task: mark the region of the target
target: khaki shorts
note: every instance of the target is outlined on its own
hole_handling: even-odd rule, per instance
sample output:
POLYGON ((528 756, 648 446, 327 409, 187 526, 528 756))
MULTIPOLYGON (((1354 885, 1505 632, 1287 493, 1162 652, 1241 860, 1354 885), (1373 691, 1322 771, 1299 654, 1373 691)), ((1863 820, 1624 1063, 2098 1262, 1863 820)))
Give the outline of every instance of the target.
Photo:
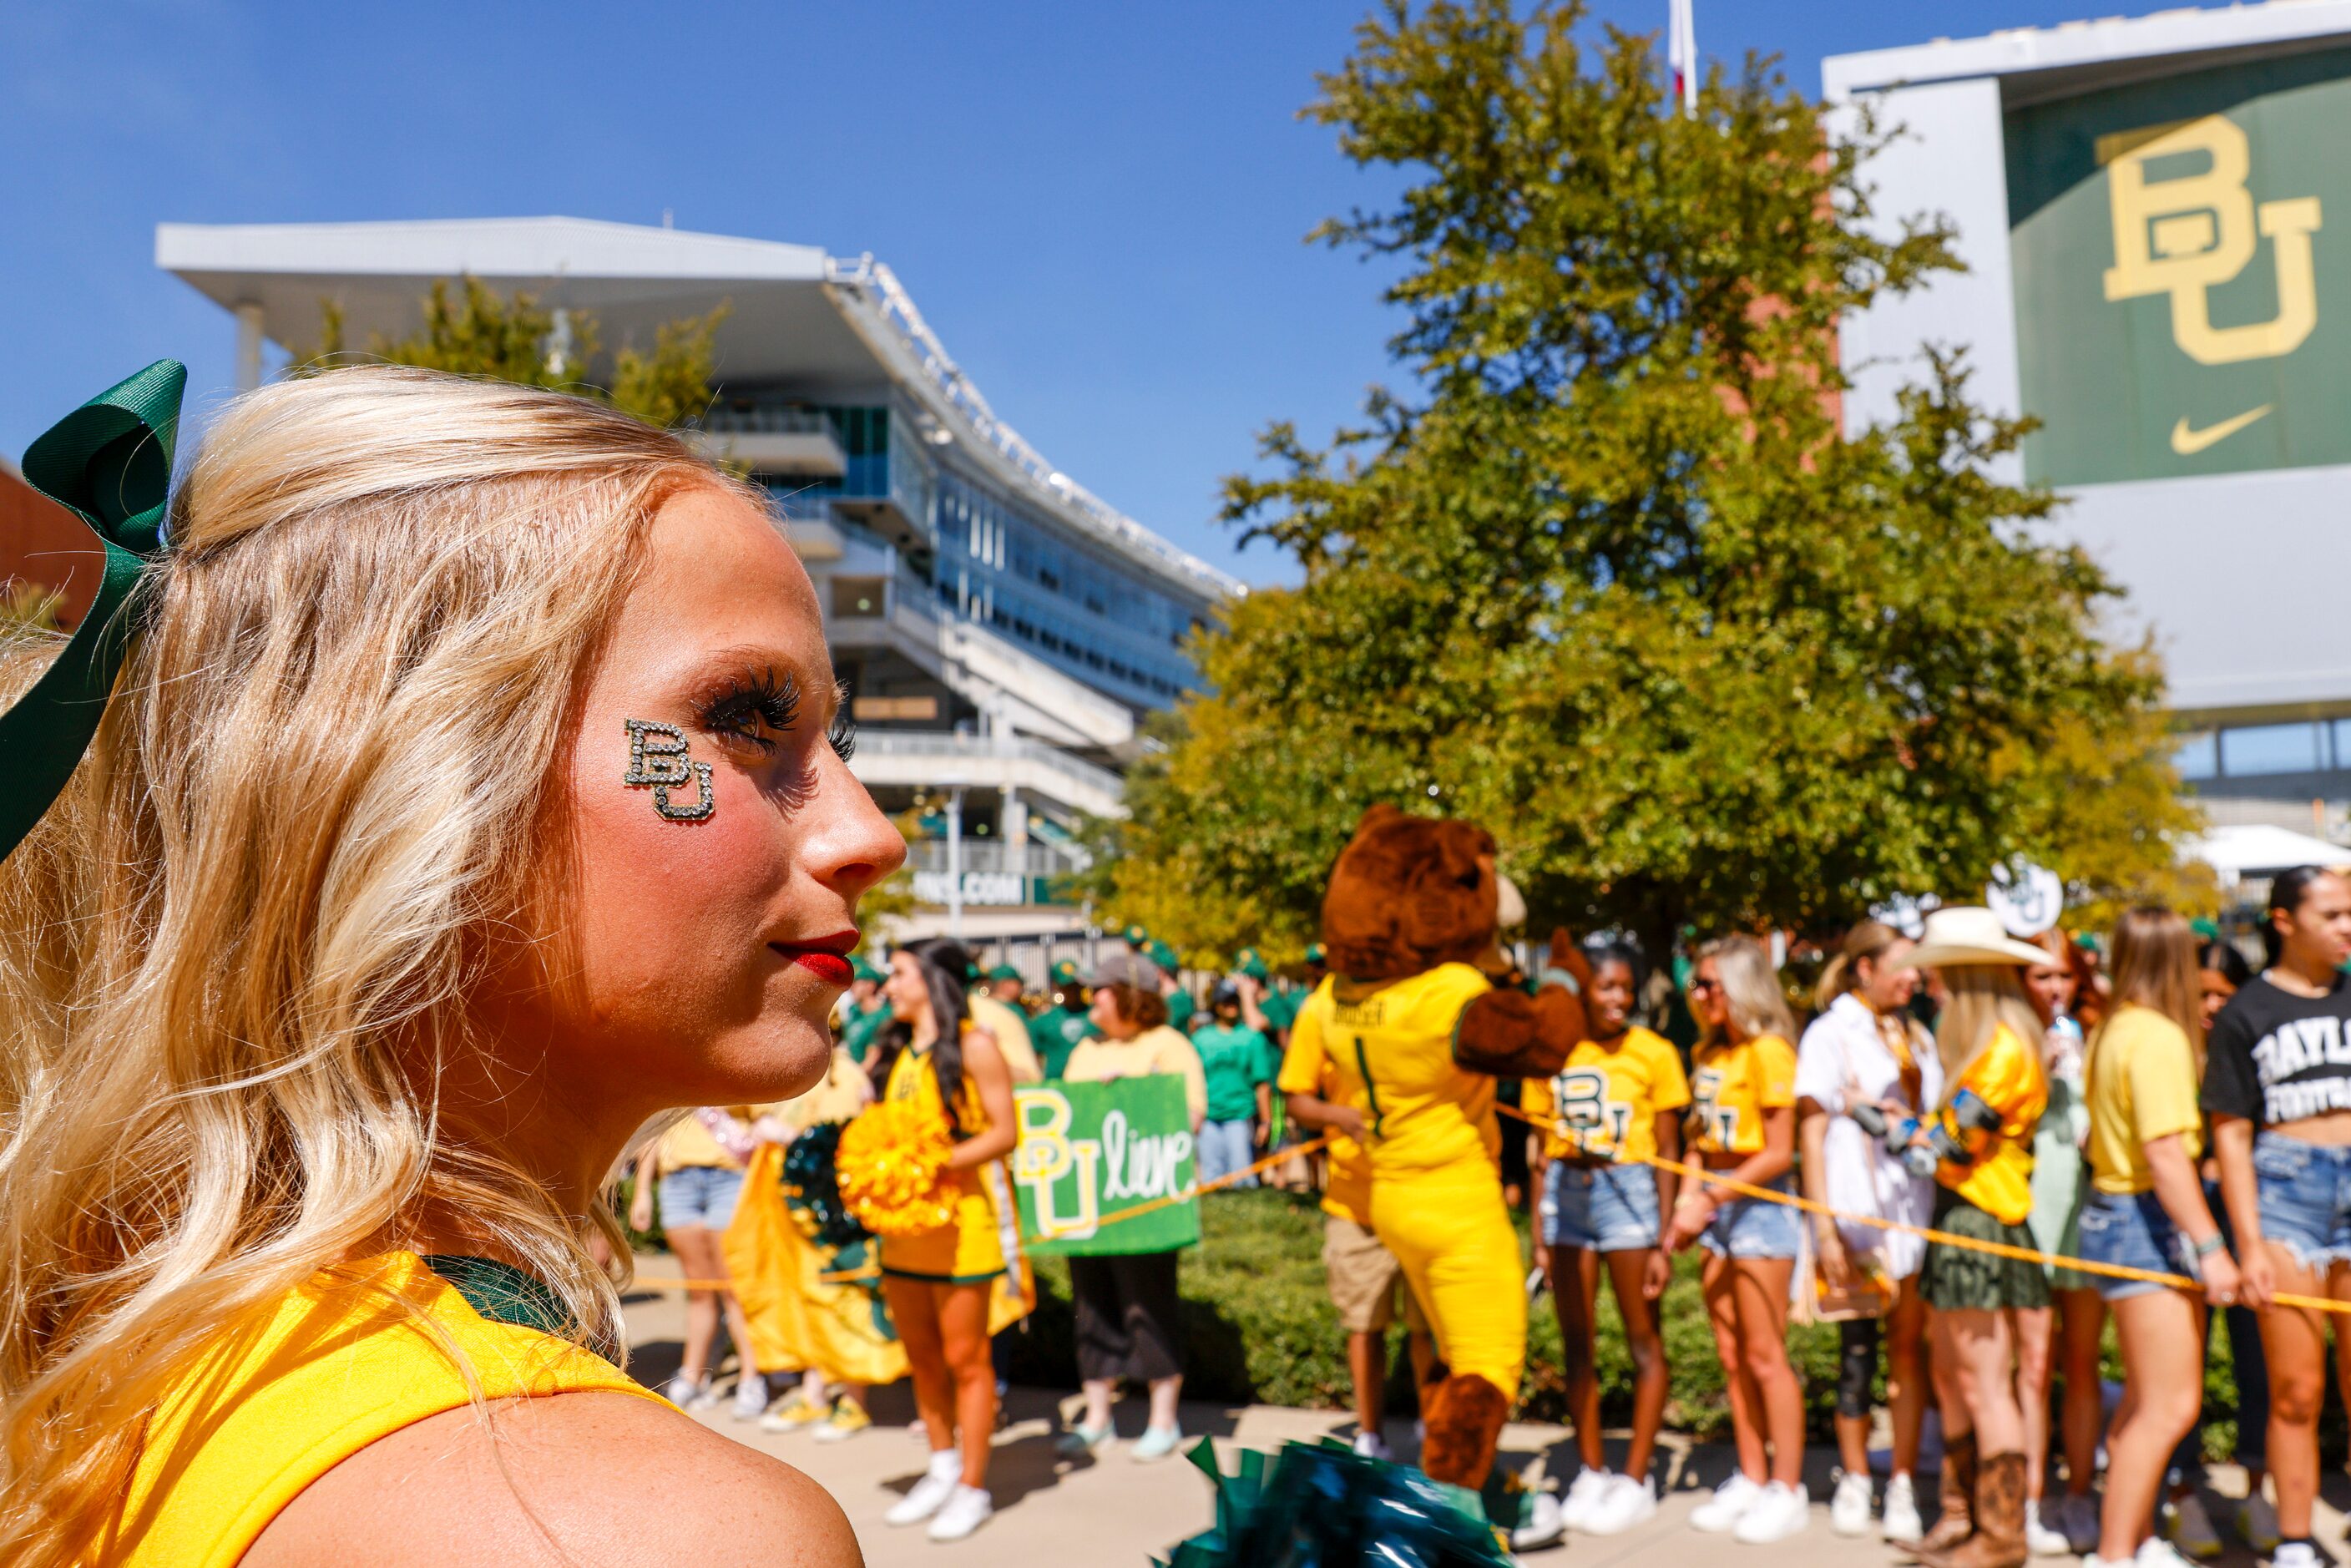
POLYGON ((1427 1333, 1428 1323, 1403 1273, 1401 1264, 1371 1229, 1342 1216, 1326 1214, 1322 1254, 1330 1295, 1344 1330, 1349 1333, 1385 1332, 1397 1319, 1397 1297, 1402 1299, 1402 1319, 1409 1333, 1427 1333))

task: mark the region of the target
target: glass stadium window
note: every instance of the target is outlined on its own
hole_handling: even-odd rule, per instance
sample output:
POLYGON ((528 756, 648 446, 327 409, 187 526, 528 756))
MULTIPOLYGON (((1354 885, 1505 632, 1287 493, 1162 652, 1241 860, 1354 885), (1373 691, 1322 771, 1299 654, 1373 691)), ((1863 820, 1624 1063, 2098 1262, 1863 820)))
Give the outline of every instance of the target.
POLYGON ((878 618, 884 613, 883 580, 878 577, 858 577, 838 576, 831 580, 832 612, 835 618, 878 618))
POLYGON ((2220 758, 2221 771, 2229 778, 2319 771, 2323 765, 2321 751, 2324 737, 2319 725, 2308 722, 2227 728, 2220 731, 2220 758))

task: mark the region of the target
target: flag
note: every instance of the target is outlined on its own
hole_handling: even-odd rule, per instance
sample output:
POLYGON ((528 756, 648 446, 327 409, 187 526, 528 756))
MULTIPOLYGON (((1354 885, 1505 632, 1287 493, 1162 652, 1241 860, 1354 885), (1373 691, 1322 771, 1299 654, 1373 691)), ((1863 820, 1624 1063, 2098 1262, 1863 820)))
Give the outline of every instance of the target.
POLYGON ((1667 61, 1671 76, 1671 98, 1684 114, 1695 112, 1698 86, 1698 62, 1695 34, 1693 0, 1669 0, 1669 26, 1667 61))

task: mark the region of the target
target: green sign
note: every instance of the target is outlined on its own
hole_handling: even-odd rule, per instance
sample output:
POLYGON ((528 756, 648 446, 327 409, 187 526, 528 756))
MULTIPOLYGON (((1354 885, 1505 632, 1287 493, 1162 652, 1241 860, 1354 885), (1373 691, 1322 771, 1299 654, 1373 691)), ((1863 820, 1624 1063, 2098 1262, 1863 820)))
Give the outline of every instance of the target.
POLYGON ((1104 1082, 1057 1082, 1016 1088, 1015 1102, 1020 1137, 1012 1163, 1022 1234, 1030 1255, 1109 1255, 1163 1251, 1199 1242, 1194 1142, 1182 1078, 1155 1074, 1104 1082))
POLYGON ((2007 172, 2023 410, 2044 423, 2024 444, 2028 477, 2058 486, 2351 462, 2351 48, 2196 71, 2016 109, 2006 119, 2007 172))

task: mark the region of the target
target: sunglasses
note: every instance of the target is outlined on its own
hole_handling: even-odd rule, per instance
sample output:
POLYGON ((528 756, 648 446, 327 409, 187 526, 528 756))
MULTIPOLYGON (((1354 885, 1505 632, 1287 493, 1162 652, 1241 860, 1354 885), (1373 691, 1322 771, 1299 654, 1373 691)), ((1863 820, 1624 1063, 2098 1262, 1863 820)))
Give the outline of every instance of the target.
POLYGON ((1688 988, 1691 994, 1713 993, 1721 990, 1720 981, 1699 978, 1692 980, 1688 988))

